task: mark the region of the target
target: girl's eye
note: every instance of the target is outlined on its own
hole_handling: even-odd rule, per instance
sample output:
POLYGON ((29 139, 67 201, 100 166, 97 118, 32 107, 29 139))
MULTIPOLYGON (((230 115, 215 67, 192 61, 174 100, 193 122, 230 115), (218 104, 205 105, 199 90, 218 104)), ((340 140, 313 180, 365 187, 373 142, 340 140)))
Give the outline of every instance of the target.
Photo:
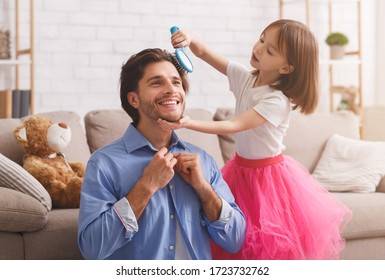
POLYGON ((273 54, 268 48, 267 52, 269 55, 273 55, 273 54))
POLYGON ((264 43, 264 42, 263 38, 260 38, 260 42, 263 43, 264 43))

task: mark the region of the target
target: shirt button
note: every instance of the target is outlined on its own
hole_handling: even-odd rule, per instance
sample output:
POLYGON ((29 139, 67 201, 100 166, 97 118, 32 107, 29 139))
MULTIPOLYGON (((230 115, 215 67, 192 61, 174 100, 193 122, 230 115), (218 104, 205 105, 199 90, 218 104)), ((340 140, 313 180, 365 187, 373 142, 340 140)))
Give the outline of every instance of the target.
POLYGON ((169 250, 173 250, 174 248, 173 244, 172 246, 171 244, 169 247, 169 250))
POLYGON ((174 215, 172 213, 170 216, 171 219, 174 219, 174 215))
POLYGON ((173 185, 170 185, 170 189, 172 190, 174 188, 173 185))

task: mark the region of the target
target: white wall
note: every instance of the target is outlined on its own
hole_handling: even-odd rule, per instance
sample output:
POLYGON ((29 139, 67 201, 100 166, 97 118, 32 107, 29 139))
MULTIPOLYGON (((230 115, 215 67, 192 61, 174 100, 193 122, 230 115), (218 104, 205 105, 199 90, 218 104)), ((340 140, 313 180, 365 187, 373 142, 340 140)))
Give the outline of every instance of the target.
MULTIPOLYGON (((270 22, 278 18, 278 1, 264 0, 162 0, 35 0, 35 112, 69 109, 83 115, 90 110, 100 108, 120 108, 119 81, 120 66, 133 54, 145 48, 156 47, 171 50, 169 29, 173 24, 185 29, 189 29, 201 36, 213 48, 232 59, 248 65, 252 45, 257 40, 262 29, 270 22)), ((188 107, 202 107, 213 111, 218 107, 233 107, 234 100, 228 90, 227 79, 194 57, 190 55, 196 70, 189 75, 191 83, 191 90, 188 99, 188 107)), ((376 0, 364 0, 363 5, 365 30, 373 30, 364 34, 372 37, 362 39, 369 44, 364 46, 365 63, 364 80, 366 85, 364 89, 365 101, 374 102, 374 59, 373 55, 375 27, 373 22, 376 0)), ((5 0, 6 4, 0 5, 0 14, 3 8, 3 20, 13 17, 12 9, 15 1, 5 0)), ((2 70, 0 78, 3 85, 11 82, 8 77, 13 75, 2 70)), ((346 11, 341 19, 348 22, 352 20, 351 12, 346 11)), ((320 35, 319 41, 321 52, 325 52, 323 43, 324 37, 320 35)), ((28 6, 28 1, 20 0, 20 7, 28 6)), ((23 24, 27 27, 27 20, 23 20, 23 24)), ((322 22, 322 12, 318 12, 320 17, 322 22)), ((320 108, 328 108, 324 103, 320 108)), ((24 11, 26 19, 29 12, 24 11)))

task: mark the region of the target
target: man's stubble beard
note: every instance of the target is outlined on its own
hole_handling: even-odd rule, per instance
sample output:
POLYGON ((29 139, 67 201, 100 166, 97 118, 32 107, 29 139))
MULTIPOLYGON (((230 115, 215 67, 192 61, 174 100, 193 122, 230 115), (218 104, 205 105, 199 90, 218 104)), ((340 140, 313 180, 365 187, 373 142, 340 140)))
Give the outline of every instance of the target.
POLYGON ((141 107, 144 114, 153 120, 157 121, 160 118, 169 122, 176 122, 180 120, 183 116, 185 109, 185 104, 182 100, 183 103, 180 114, 177 116, 176 117, 174 116, 165 115, 161 114, 157 108, 157 104, 152 102, 150 103, 144 102, 140 103, 143 105, 141 107))

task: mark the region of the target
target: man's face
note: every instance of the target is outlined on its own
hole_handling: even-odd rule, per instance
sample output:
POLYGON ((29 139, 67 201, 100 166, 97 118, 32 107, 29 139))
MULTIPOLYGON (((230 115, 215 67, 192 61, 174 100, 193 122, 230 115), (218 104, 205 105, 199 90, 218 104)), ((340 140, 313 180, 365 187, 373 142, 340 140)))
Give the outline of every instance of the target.
POLYGON ((185 107, 185 92, 182 86, 182 81, 177 70, 173 64, 167 61, 148 64, 145 69, 144 74, 138 84, 138 94, 133 93, 137 99, 137 105, 135 106, 138 110, 140 115, 140 122, 148 120, 156 121, 160 118, 172 122, 177 121, 182 117, 185 107))

